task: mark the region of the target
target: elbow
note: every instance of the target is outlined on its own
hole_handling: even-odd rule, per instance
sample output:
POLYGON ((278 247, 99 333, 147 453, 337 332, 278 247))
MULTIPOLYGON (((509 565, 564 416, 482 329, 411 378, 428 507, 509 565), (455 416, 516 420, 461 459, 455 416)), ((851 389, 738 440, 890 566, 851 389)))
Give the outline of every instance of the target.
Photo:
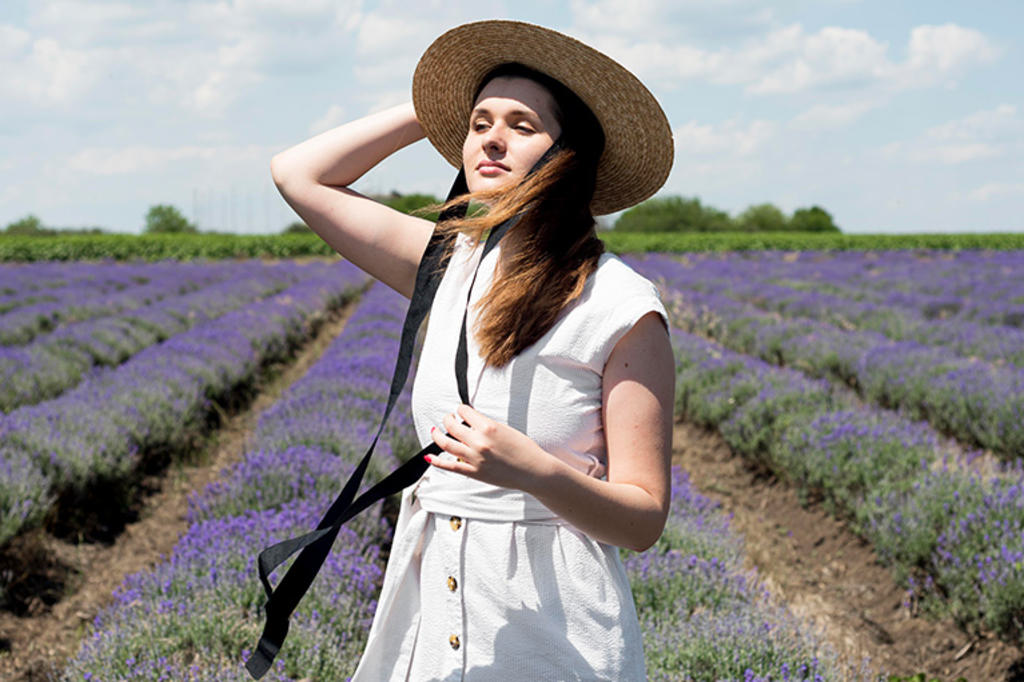
POLYGON ((635 542, 626 548, 638 553, 643 553, 655 545, 661 534, 660 532, 657 536, 652 539, 639 542, 635 542))
POLYGON ((283 153, 278 153, 271 159, 270 166, 272 179, 279 190, 283 188, 287 181, 290 175, 286 158, 283 153))
POLYGON ((644 552, 653 547, 659 540, 663 532, 668 515, 661 515, 659 520, 651 524, 651 526, 643 529, 634 536, 631 543, 626 548, 639 553, 644 552))

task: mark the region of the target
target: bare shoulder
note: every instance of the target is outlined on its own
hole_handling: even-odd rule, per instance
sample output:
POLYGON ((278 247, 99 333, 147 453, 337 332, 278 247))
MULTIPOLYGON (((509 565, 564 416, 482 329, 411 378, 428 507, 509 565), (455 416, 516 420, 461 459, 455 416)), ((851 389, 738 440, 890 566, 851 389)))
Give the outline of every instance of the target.
POLYGON ((668 374, 672 376, 674 385, 674 360, 667 327, 663 317, 659 312, 651 310, 640 317, 628 332, 615 344, 605 366, 604 382, 607 387, 625 379, 644 380, 656 379, 660 375, 668 374))

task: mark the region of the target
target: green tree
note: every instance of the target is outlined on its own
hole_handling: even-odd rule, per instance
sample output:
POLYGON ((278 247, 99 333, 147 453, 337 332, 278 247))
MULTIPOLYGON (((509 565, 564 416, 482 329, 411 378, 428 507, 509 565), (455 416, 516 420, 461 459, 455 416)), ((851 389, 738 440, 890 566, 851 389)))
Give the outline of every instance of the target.
POLYGON ((787 231, 789 221, 783 212, 773 204, 768 203, 749 206, 737 219, 739 230, 750 232, 761 231, 787 231))
POLYGON ((198 233, 197 227, 188 221, 175 206, 160 204, 151 207, 146 215, 144 233, 198 233))
POLYGON ((293 234, 300 233, 307 234, 312 232, 311 228, 303 221, 294 221, 288 225, 282 230, 282 234, 293 234))
POLYGON ((687 199, 677 196, 650 199, 624 212, 615 222, 614 229, 619 231, 669 232, 674 231, 697 232, 720 232, 734 229, 732 220, 727 213, 708 206, 703 206, 698 198, 687 199))
POLYGON ((371 198, 401 212, 418 216, 435 222, 439 217, 437 212, 423 213, 416 212, 423 207, 444 203, 432 195, 417 193, 405 195, 392 191, 389 195, 373 195, 371 198))
POLYGON ((812 232, 840 232, 839 228, 834 223, 831 215, 825 210, 818 206, 814 205, 809 208, 800 208, 795 211, 790 221, 790 229, 795 231, 812 232))
POLYGON ((18 220, 10 223, 5 227, 5 233, 13 235, 35 235, 46 234, 47 232, 39 218, 32 213, 18 220))

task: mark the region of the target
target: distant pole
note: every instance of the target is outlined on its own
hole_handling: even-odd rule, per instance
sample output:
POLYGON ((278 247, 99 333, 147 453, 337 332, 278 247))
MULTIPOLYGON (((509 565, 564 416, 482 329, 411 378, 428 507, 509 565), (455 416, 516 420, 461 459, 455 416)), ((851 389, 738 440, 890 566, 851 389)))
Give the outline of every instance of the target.
POLYGON ((265 228, 265 232, 269 234, 271 231, 270 204, 270 196, 271 198, 269 187, 267 191, 264 192, 264 206, 265 228))

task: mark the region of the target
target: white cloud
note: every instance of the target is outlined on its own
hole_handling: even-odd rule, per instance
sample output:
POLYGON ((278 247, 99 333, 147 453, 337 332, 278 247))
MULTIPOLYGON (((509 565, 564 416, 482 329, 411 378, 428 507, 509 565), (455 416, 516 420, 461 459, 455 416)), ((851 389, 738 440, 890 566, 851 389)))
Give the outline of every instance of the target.
POLYGON ((91 97, 98 104, 109 108, 112 99, 125 98, 206 116, 222 116, 233 103, 267 79, 268 74, 289 68, 320 67, 348 45, 345 28, 359 14, 360 0, 310 0, 296 3, 283 0, 186 0, 182 2, 150 4, 72 0, 40 0, 31 4, 25 30, 0 26, 0 94, 39 106, 91 97))
POLYGON ((681 159, 690 156, 721 155, 743 157, 752 155, 775 135, 775 125, 769 121, 755 120, 744 126, 732 118, 720 124, 700 124, 694 121, 690 121, 676 128, 673 132, 676 149, 681 159))
POLYGON ((864 31, 834 27, 825 27, 815 34, 805 35, 799 25, 770 34, 763 45, 755 45, 737 57, 753 71, 767 67, 748 87, 749 91, 757 93, 790 93, 820 86, 873 80, 883 76, 886 65, 885 55, 886 45, 875 40, 864 31), (768 66, 772 61, 781 62, 776 65, 768 66))
POLYGON ((891 159, 902 159, 917 162, 936 162, 944 164, 958 164, 970 161, 1006 157, 1024 154, 1024 120, 1019 115, 1016 106, 1005 104, 990 110, 983 110, 930 128, 915 139, 890 143, 881 148, 882 155, 891 159))
POLYGON ((4 58, 16 56, 20 53, 27 47, 31 40, 31 35, 26 31, 15 26, 0 24, 0 58, 4 58))
POLYGON ((917 74, 928 73, 940 74, 952 71, 964 65, 987 62, 995 58, 998 52, 983 34, 973 29, 961 27, 955 24, 948 23, 940 26, 924 25, 912 28, 908 49, 907 69, 917 74))
POLYGON ((391 55, 398 51, 408 51, 409 44, 419 42, 425 35, 424 22, 411 15, 399 16, 377 12, 364 15, 356 31, 355 44, 357 55, 366 58, 374 58, 384 55, 391 55))
POLYGON ((930 128, 926 133, 929 138, 944 141, 971 140, 980 138, 1010 142, 1015 141, 1024 141, 1024 120, 1018 114, 1016 106, 1008 104, 1003 104, 992 110, 978 111, 960 119, 930 128))
POLYGON ((606 32, 619 32, 633 35, 644 34, 663 23, 660 15, 666 10, 665 3, 654 0, 634 0, 628 3, 618 2, 614 0, 599 0, 595 2, 585 2, 581 0, 573 0, 570 4, 575 24, 585 29, 606 32))
POLYGON ((1016 196, 1024 197, 1024 182, 1010 183, 1000 182, 986 184, 976 188, 968 193, 968 198, 978 201, 987 201, 995 197, 1016 196))
POLYGON ((157 147, 145 145, 135 145, 120 148, 110 147, 93 147, 80 150, 67 159, 66 168, 71 171, 100 175, 117 175, 156 171, 177 162, 198 160, 208 162, 216 162, 220 167, 242 162, 266 163, 275 150, 261 145, 222 146, 203 146, 157 147))
POLYGON ((398 89, 377 90, 372 93, 368 93, 363 99, 369 103, 367 108, 368 113, 372 113, 384 110, 410 100, 411 96, 409 88, 396 88, 398 89))
POLYGON ((71 45, 94 47, 112 43, 122 43, 132 35, 132 40, 151 39, 173 29, 173 24, 162 21, 160 15, 151 9, 126 3, 108 2, 84 2, 80 0, 39 0, 29 5, 31 11, 27 23, 36 31, 71 45))
POLYGON ((799 24, 778 27, 746 40, 736 47, 705 49, 677 37, 651 38, 651 31, 616 29, 614 25, 617 19, 626 27, 637 21, 659 26, 654 35, 664 32, 666 24, 655 19, 658 3, 642 2, 634 17, 631 11, 613 14, 604 2, 579 13, 587 32, 581 38, 617 59, 644 79, 654 79, 668 88, 690 79, 701 79, 718 84, 741 85, 749 92, 759 94, 787 94, 823 88, 879 86, 884 89, 896 90, 933 85, 950 77, 967 67, 994 59, 998 52, 986 37, 978 31, 951 24, 940 26, 918 26, 911 30, 905 62, 896 62, 890 57, 888 44, 861 30, 830 25, 810 34, 799 24))
POLYGON ((642 35, 658 41, 677 42, 681 36, 697 38, 704 36, 715 36, 715 40, 723 40, 755 30, 762 30, 774 21, 774 11, 753 0, 633 0, 627 3, 620 0, 570 0, 574 36, 578 33, 612 35, 628 37, 642 35))
POLYGON ((969 161, 992 158, 1000 156, 1001 150, 991 144, 983 143, 966 143, 964 144, 951 144, 926 147, 910 151, 909 155, 912 160, 925 162, 930 161, 936 161, 946 164, 957 164, 969 161))
POLYGON ((798 114, 790 123, 791 128, 798 131, 811 132, 841 128, 853 123, 869 111, 880 106, 876 101, 861 100, 852 103, 833 105, 818 104, 798 114))
POLYGON ((9 102, 24 102, 45 107, 67 103, 82 95, 93 85, 107 60, 106 55, 98 51, 88 52, 63 46, 53 39, 44 37, 33 39, 27 32, 5 27, 0 32, 0 41, 9 40, 0 56, 0 95, 9 102))
POLYGON ((346 121, 346 115, 344 106, 336 104, 332 104, 322 117, 313 122, 309 128, 310 135, 315 135, 338 126, 346 121))

